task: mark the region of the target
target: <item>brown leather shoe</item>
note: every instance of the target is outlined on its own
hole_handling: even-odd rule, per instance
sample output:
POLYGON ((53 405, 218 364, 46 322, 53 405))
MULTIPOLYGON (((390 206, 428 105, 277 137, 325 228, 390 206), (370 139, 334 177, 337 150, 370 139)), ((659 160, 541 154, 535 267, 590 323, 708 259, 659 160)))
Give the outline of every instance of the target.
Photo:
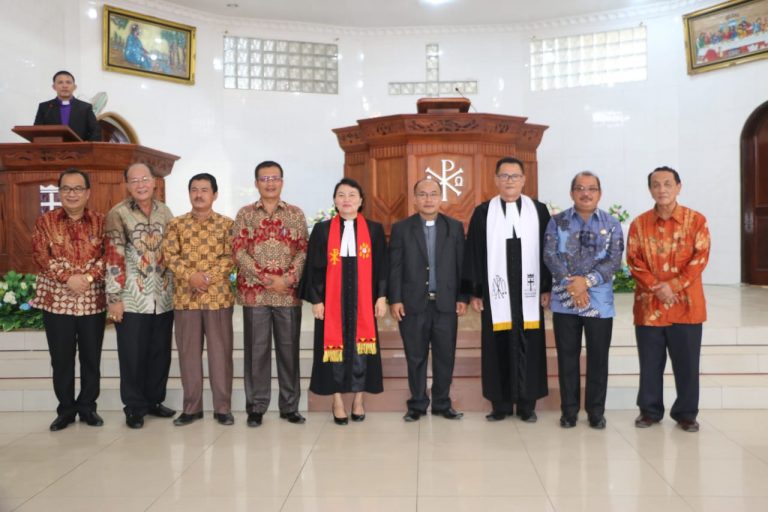
POLYGON ((659 420, 656 420, 642 413, 635 419, 635 428, 649 428, 654 424, 659 423, 659 420))
POLYGON ((677 422, 679 427, 686 432, 694 433, 699 431, 699 423, 695 420, 681 420, 677 422))

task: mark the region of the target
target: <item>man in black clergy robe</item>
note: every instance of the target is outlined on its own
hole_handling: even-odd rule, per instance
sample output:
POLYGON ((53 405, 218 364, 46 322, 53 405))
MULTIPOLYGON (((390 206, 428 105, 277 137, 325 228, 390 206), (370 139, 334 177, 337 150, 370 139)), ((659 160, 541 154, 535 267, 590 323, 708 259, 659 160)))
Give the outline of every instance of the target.
POLYGON ((57 97, 51 100, 40 103, 33 125, 67 125, 84 141, 101 141, 101 131, 91 104, 77 99, 73 95, 77 87, 74 76, 67 71, 59 71, 54 75, 52 88, 56 91, 57 97))
POLYGON ((462 290, 470 295, 472 308, 482 314, 481 351, 483 396, 492 402, 493 410, 485 417, 489 421, 499 421, 515 412, 524 422, 536 422, 535 408, 536 400, 548 394, 544 318, 543 308, 548 307, 551 288, 551 275, 543 261, 544 233, 551 216, 545 205, 522 194, 525 180, 524 164, 516 158, 504 157, 497 162, 495 174, 499 195, 475 208, 469 226, 463 263, 462 290), (494 201, 499 202, 506 222, 510 217, 510 208, 516 208, 518 222, 511 237, 506 236, 506 244, 500 242, 497 250, 505 250, 507 282, 494 287, 495 293, 501 291, 509 301, 512 325, 494 331, 488 280, 489 267, 487 231, 489 211, 494 201), (536 273, 529 272, 523 280, 523 258, 532 256, 536 240, 520 236, 522 222, 531 227, 533 220, 525 213, 533 211, 534 207, 538 218, 538 256, 538 284, 532 277, 536 273), (533 304, 533 310, 538 309, 538 319, 525 318, 525 322, 538 320, 538 328, 524 329, 524 296, 532 291, 539 296, 539 304, 533 304), (513 404, 517 404, 517 410, 513 411, 513 404))
POLYGON ((397 320, 406 356, 411 397, 408 401, 404 420, 408 422, 417 421, 431 403, 426 392, 428 359, 430 344, 432 348, 432 414, 442 416, 447 419, 460 419, 463 415, 452 407, 450 392, 455 357, 458 317, 466 313, 468 296, 459 294, 464 244, 464 231, 461 222, 439 213, 442 192, 437 182, 430 179, 422 179, 413 186, 417 213, 393 225, 390 242, 388 291, 391 315, 397 320))

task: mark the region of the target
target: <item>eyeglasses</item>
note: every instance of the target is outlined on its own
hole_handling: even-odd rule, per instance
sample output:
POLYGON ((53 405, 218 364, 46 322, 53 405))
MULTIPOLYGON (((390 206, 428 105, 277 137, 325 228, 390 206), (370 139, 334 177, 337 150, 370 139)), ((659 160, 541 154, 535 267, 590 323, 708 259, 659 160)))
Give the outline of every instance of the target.
POLYGON ((573 186, 572 191, 582 193, 580 192, 585 192, 585 191, 593 194, 599 192, 600 192, 600 188, 592 186, 591 187, 587 187, 579 185, 574 187, 573 186))
POLYGON ((59 188, 59 190, 60 194, 65 195, 66 195, 73 192, 78 195, 79 195, 83 193, 88 189, 86 187, 80 186, 71 187, 67 186, 63 186, 59 188))
POLYGON ((135 185, 140 183, 145 184, 151 181, 153 178, 146 176, 139 178, 135 178, 127 180, 128 185, 135 185))
POLYGON ((259 182, 264 183, 268 183, 273 182, 278 183, 282 181, 284 179, 280 176, 261 176, 257 178, 259 182))
POLYGON ((497 173, 496 178, 503 182, 518 182, 524 177, 523 174, 513 174, 501 173, 503 174, 498 174, 497 173))

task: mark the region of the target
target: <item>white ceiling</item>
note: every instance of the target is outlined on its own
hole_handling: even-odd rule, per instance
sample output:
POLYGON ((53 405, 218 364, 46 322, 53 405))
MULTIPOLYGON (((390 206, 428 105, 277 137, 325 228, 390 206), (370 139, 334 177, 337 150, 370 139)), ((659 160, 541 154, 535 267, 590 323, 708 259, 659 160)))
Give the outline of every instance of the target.
POLYGON ((432 5, 422 0, 168 0, 169 3, 220 16, 266 20, 276 20, 350 27, 396 27, 417 26, 510 24, 584 15, 630 8, 641 8, 651 5, 677 3, 652 0, 452 0, 440 5, 432 5), (226 7, 236 3, 238 7, 226 7))

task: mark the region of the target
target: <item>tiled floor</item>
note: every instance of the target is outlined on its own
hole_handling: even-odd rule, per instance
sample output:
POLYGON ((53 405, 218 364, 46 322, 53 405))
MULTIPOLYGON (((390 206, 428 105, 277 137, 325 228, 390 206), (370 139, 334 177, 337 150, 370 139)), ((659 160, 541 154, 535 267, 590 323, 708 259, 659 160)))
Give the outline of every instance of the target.
POLYGON ((669 421, 642 431, 633 427, 634 411, 609 411, 606 431, 591 430, 583 420, 575 429, 562 430, 555 411, 541 412, 538 424, 526 424, 514 419, 488 424, 481 413, 470 413, 461 422, 429 417, 412 424, 403 423, 400 413, 370 413, 364 423, 337 427, 326 413, 310 413, 306 425, 290 425, 270 412, 261 428, 247 429, 242 413, 233 427, 218 426, 210 417, 186 427, 172 427, 170 420, 149 419, 143 431, 128 430, 119 412, 104 412, 106 425, 99 429, 77 424, 55 434, 46 430, 52 413, 0 413, 0 511, 238 511, 379 511, 635 511, 768 511, 768 411, 706 410, 700 414, 702 429, 698 434, 685 434, 669 421))

